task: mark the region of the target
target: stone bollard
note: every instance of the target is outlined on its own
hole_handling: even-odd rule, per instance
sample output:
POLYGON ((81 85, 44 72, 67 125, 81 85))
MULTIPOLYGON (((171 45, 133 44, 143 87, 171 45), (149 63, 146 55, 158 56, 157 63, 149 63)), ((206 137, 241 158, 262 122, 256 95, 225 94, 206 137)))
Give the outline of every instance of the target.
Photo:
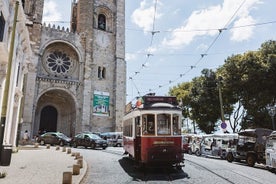
POLYGON ((80 157, 80 153, 78 152, 76 152, 75 155, 75 159, 79 159, 77 158, 80 157))
POLYGON ((58 146, 56 146, 56 150, 59 150, 61 148, 58 146))
POLYGON ((50 144, 47 144, 46 147, 48 149, 50 149, 50 144))
POLYGON ((66 152, 66 147, 63 147, 62 150, 62 152, 66 152))
POLYGON ((71 148, 68 148, 67 150, 67 154, 71 154, 71 148))
POLYGON ((81 159, 83 159, 83 156, 76 156, 76 160, 81 159))
POLYGON ((73 157, 77 154, 75 152, 72 152, 71 156, 73 157))
POLYGON ((84 159, 80 158, 77 160, 77 164, 80 165, 80 168, 83 168, 83 160, 84 159))
POLYGON ((38 148, 39 147, 39 143, 35 143, 34 146, 34 148, 38 148))
POLYGON ((62 184, 72 184, 72 172, 63 172, 63 177, 62 184))
POLYGON ((73 175, 79 175, 80 173, 80 165, 78 164, 74 164, 73 167, 73 175))

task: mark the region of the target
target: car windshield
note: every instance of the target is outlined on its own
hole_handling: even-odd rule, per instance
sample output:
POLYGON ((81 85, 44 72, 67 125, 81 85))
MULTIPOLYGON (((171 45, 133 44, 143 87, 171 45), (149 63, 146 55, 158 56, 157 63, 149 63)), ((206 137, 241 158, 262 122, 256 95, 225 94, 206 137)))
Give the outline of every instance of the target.
POLYGON ((70 138, 65 135, 66 134, 61 133, 57 133, 57 135, 58 137, 67 139, 70 138))
POLYGON ((95 139, 101 139, 101 137, 97 136, 99 135, 93 134, 89 134, 90 138, 95 139))

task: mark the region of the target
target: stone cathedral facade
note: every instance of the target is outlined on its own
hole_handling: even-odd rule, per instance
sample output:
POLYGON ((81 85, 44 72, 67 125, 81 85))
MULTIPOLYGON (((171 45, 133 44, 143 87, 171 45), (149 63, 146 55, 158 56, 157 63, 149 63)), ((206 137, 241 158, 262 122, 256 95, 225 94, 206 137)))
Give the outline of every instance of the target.
POLYGON ((113 131, 121 131, 121 124, 124 113, 126 90, 125 34, 125 0, 72 0, 72 7, 70 28, 65 28, 54 25, 46 25, 42 23, 44 0, 25 0, 23 4, 26 17, 26 25, 29 32, 31 48, 33 53, 27 73, 25 77, 24 96, 22 115, 22 122, 20 127, 21 133, 28 129, 31 135, 35 135, 40 131, 57 131, 62 132, 69 136, 72 136, 79 132, 86 131, 98 132, 113 131))

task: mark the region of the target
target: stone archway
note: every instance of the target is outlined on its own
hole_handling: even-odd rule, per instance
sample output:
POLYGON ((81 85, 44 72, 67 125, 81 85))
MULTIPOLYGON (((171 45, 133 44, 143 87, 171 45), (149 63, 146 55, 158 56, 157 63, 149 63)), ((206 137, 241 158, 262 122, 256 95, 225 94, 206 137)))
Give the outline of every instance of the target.
POLYGON ((33 128, 34 132, 45 131, 49 132, 50 131, 54 131, 61 132, 67 135, 67 136, 71 136, 75 135, 76 117, 76 105, 73 97, 66 90, 58 89, 52 89, 42 94, 37 102, 37 106, 35 116, 35 123, 33 128))

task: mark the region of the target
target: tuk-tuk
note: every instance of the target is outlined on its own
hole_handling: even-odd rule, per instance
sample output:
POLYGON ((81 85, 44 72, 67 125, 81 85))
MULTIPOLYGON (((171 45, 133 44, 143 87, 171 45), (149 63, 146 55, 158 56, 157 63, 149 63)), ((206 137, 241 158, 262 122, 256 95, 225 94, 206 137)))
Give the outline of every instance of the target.
POLYGON ((276 170, 276 131, 274 131, 267 137, 265 153, 266 157, 266 167, 270 170, 275 172, 276 170))
POLYGON ((208 157, 212 157, 224 159, 226 158, 226 154, 232 146, 234 141, 237 140, 238 136, 238 134, 208 134, 203 136, 201 144, 201 147, 200 152, 201 150, 201 155, 208 157))
POLYGON ((245 160, 247 164, 248 165, 253 167, 257 161, 257 163, 265 164, 266 161, 265 156, 265 152, 266 140, 268 136, 272 133, 272 130, 263 128, 257 128, 255 129, 247 129, 243 130, 238 133, 238 144, 237 142, 236 150, 230 151, 227 154, 227 158, 226 158, 229 162, 236 161, 240 161, 245 160))

